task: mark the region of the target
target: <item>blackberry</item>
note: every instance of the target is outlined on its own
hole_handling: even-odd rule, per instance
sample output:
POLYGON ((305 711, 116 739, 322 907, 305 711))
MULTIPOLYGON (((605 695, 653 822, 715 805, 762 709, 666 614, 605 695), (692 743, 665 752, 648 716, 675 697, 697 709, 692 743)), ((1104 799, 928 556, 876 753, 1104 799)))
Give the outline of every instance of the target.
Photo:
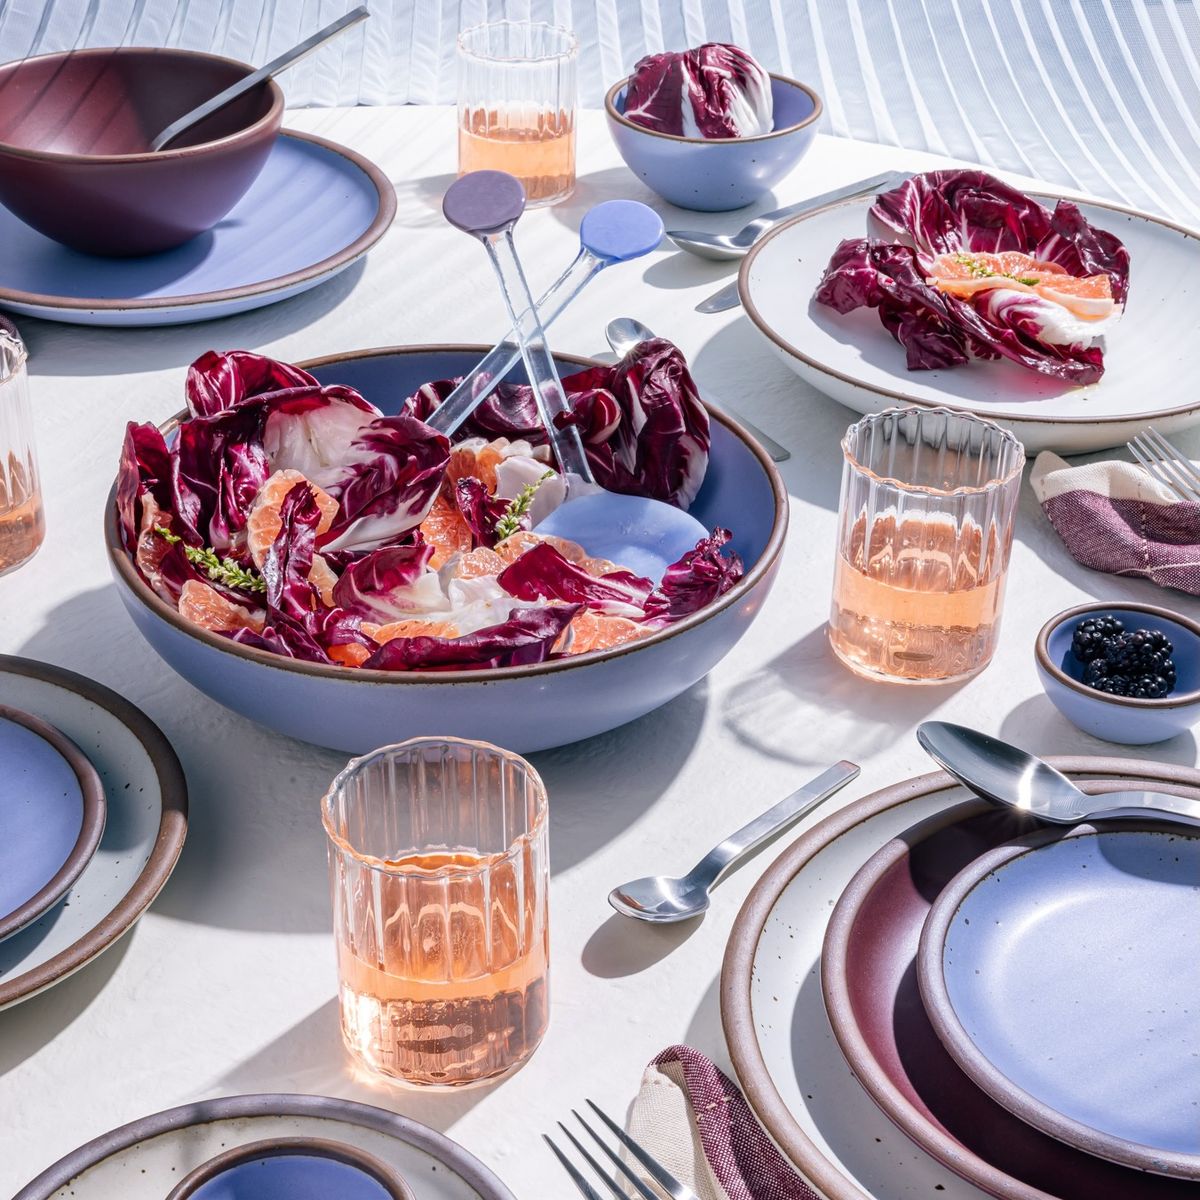
POLYGON ((1088 663, 1104 652, 1107 642, 1124 632, 1124 625, 1118 618, 1111 616, 1088 618, 1075 628, 1072 643, 1072 650, 1077 660, 1088 663))
POLYGON ((1107 641, 1102 651, 1103 656, 1108 665, 1108 674, 1134 677, 1157 672, 1169 657, 1169 653, 1164 655, 1147 636, 1148 631, 1138 631, 1131 633, 1123 633, 1107 641))
POLYGON ((1108 665, 1105 659, 1100 656, 1087 662, 1083 673, 1084 682, 1090 685, 1095 686, 1108 675, 1108 665))

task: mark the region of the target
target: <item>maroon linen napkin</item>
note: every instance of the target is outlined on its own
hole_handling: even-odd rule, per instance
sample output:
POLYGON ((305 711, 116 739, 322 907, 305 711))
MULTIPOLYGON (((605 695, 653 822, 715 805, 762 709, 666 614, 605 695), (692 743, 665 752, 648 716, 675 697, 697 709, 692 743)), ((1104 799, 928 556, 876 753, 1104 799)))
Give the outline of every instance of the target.
MULTIPOLYGON (((646 1068, 639 1093, 629 1115, 628 1131, 642 1146, 682 1183, 691 1188, 701 1200, 820 1200, 811 1187, 800 1177, 766 1134, 737 1086, 701 1052, 684 1045, 674 1045, 661 1052, 646 1068)), ((635 1170, 641 1170, 635 1161, 626 1159, 635 1170)))
POLYGON ((1200 596, 1200 504, 1178 501, 1171 492, 1139 466, 1118 460, 1073 467, 1051 452, 1042 452, 1034 464, 1030 481, 1043 509, 1072 557, 1086 567, 1118 575, 1145 578, 1159 584, 1200 596))

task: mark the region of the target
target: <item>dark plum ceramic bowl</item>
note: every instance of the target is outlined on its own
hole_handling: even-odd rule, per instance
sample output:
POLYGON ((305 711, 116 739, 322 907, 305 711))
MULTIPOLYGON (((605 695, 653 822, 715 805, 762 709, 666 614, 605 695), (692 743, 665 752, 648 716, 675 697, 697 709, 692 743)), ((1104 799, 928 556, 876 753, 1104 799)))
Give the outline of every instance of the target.
POLYGON ((1133 603, 1082 605, 1057 614, 1040 630, 1035 646, 1036 667, 1046 695, 1064 716, 1083 731, 1105 741, 1133 745, 1150 744, 1179 735, 1200 722, 1200 622, 1158 606, 1133 603), (1071 647, 1075 629, 1083 620, 1104 615, 1118 616, 1128 631, 1144 628, 1163 632, 1172 643, 1177 676, 1176 690, 1161 699, 1123 697, 1099 691, 1083 681, 1083 665, 1074 657, 1071 647))
MULTIPOLYGON (((118 592, 139 630, 164 660, 193 685, 236 712, 300 740, 355 753, 420 735, 465 737, 490 742, 521 753, 562 745, 613 729, 668 702, 706 675, 737 643, 759 611, 776 577, 787 525, 788 503, 783 483, 768 455, 739 424, 711 410, 712 442, 707 476, 691 510, 706 527, 728 527, 747 569, 743 578, 716 602, 669 627, 625 646, 531 666, 429 673, 367 670, 297 661, 238 644, 188 623, 140 578, 119 540, 113 487, 105 515, 105 541, 118 592)), ((463 375, 488 348, 462 345, 375 349, 303 363, 322 383, 349 384, 387 413, 427 381, 463 375)), ((566 375, 596 365, 591 360, 559 355, 559 370, 566 375)), ((169 437, 175 420, 162 427, 169 437)))
POLYGON ((812 144, 823 105, 817 93, 799 81, 771 74, 774 126, 770 133, 740 138, 708 139, 662 133, 629 121, 624 114, 628 77, 612 86, 606 96, 605 105, 610 135, 627 166, 661 197, 681 208, 704 211, 724 211, 744 207, 760 199, 797 164, 812 144))
POLYGON ((253 71, 248 64, 201 52, 164 48, 83 49, 0 64, 0 203, 45 236, 86 253, 121 256, 140 255, 171 249, 210 229, 233 207, 260 173, 281 126, 284 102, 278 84, 269 81, 205 119, 160 152, 150 152, 150 141, 169 123, 253 71))

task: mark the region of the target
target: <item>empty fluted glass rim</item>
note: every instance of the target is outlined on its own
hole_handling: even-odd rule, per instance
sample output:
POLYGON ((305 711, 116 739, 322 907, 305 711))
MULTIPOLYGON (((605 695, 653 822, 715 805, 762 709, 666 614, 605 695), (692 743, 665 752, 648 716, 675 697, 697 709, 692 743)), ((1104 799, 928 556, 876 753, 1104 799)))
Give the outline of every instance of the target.
POLYGON ((573 58, 578 54, 579 42, 575 34, 565 27, 549 22, 500 20, 480 23, 460 32, 457 39, 457 47, 460 54, 477 60, 509 64, 552 62, 566 58, 573 58), (504 40, 519 32, 524 34, 526 42, 532 42, 536 39, 557 40, 557 48, 536 49, 532 45, 526 53, 514 53, 498 50, 491 42, 492 34, 500 34, 504 40))
MULTIPOLYGON (((986 418, 944 407, 926 408, 892 408, 864 417, 849 428, 841 442, 844 459, 850 467, 876 482, 913 494, 948 496, 980 495, 1005 487, 1022 471, 1025 463, 1024 446, 1012 433, 986 418), (952 429, 966 434, 967 442, 973 434, 980 440, 977 447, 965 446, 962 438, 953 449, 958 454, 965 449, 977 453, 981 463, 985 453, 992 456, 994 464, 985 481, 945 486, 914 482, 872 460, 872 455, 864 452, 863 440, 879 429, 889 430, 889 437, 881 441, 884 446, 895 445, 895 435, 910 446, 915 446, 924 426, 939 426, 941 449, 944 453, 946 437, 952 429), (909 437, 901 425, 908 425, 916 436, 909 437)), ((924 444, 936 453, 939 447, 926 440, 924 444)), ((894 466, 894 452, 889 465, 894 466)))

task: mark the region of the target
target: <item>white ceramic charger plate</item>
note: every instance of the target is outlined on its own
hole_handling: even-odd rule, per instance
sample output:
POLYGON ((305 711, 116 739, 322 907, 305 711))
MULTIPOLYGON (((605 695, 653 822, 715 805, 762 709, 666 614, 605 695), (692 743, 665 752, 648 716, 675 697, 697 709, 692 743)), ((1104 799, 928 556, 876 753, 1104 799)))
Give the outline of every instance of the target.
MULTIPOLYGON (((1047 448, 1077 454, 1121 445, 1150 424, 1166 435, 1200 422, 1200 391, 1195 386, 1197 337, 1200 332, 1200 234, 1149 215, 1094 202, 1079 202, 1088 221, 1121 237, 1131 255, 1130 291, 1124 316, 1106 339, 1104 376, 1098 383, 1077 388, 1006 361, 974 361, 949 370, 908 371, 904 350, 883 327, 875 310, 862 308, 844 316, 812 299, 832 253, 843 239, 866 237, 870 197, 833 204, 783 223, 757 243, 744 260, 739 277, 739 293, 748 316, 783 361, 811 386, 864 415, 903 405, 950 406, 992 419, 1012 430, 1031 454, 1047 448)), ((1051 208, 1058 197, 1030 193, 1051 208)))
POLYGON ((186 1173, 222 1151, 254 1141, 278 1137, 311 1136, 352 1144, 389 1163, 402 1174, 419 1200, 515 1200, 511 1192, 486 1167, 451 1139, 408 1118, 365 1104, 323 1096, 307 1095, 250 1095, 212 1099, 161 1112, 110 1131, 63 1157, 18 1192, 14 1200, 161 1200, 186 1173))
MULTIPOLYGON (((855 1079, 838 1046, 825 1011, 819 973, 824 938, 835 903, 864 862, 890 840, 925 818, 972 797, 941 772, 904 781, 865 798, 821 821, 785 850, 757 883, 744 904, 730 937, 721 976, 721 1008, 724 1031, 738 1079, 756 1115, 805 1177, 829 1200, 987 1200, 987 1194, 923 1151, 886 1117, 855 1079)), ((1075 757, 1050 759, 1058 769, 1070 775, 1098 778, 1153 778, 1167 791, 1200 787, 1200 771, 1138 760, 1075 757)))

